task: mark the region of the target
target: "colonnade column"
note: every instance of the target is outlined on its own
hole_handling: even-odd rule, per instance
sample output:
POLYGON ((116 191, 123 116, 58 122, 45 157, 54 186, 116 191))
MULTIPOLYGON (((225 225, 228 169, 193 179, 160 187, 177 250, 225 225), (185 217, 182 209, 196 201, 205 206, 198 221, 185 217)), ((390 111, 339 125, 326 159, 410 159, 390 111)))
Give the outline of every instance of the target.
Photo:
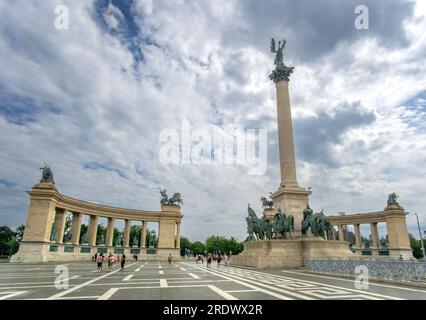
POLYGON ((84 216, 80 213, 74 212, 72 212, 73 217, 72 220, 72 224, 71 228, 72 234, 72 238, 71 242, 73 245, 77 245, 79 244, 81 228, 82 216, 84 216))
POLYGON ((98 221, 99 217, 95 215, 91 215, 90 217, 89 228, 89 245, 91 246, 95 246, 96 244, 96 240, 98 221))
POLYGON ((130 229, 130 227, 131 221, 128 219, 125 220, 124 235, 124 241, 123 246, 125 247, 129 247, 130 229))
POLYGON ((342 225, 338 225, 338 229, 339 241, 345 241, 344 238, 344 234, 343 230, 342 225))
POLYGON ((147 221, 143 221, 142 229, 141 234, 141 239, 140 246, 141 248, 145 248, 146 246, 146 237, 147 225, 147 221))
POLYGON ((380 247, 379 244, 379 238, 378 231, 377 222, 373 222, 375 223, 370 223, 371 232, 372 238, 372 245, 376 248, 378 249, 380 247))
POLYGON ((180 228, 181 222, 177 222, 177 228, 176 237, 176 241, 175 248, 180 248, 180 228))
POLYGON ((53 228, 55 228, 57 232, 56 237, 54 240, 58 243, 63 243, 64 232, 65 228, 66 217, 67 213, 66 210, 60 208, 56 208, 55 211, 55 215, 53 228))
POLYGON ((362 248, 361 238, 360 229, 360 224, 354 224, 355 236, 355 244, 357 248, 362 248))
POLYGON ((115 218, 108 218, 108 222, 106 236, 106 243, 105 241, 106 246, 112 246, 113 241, 114 229, 115 222, 115 218))

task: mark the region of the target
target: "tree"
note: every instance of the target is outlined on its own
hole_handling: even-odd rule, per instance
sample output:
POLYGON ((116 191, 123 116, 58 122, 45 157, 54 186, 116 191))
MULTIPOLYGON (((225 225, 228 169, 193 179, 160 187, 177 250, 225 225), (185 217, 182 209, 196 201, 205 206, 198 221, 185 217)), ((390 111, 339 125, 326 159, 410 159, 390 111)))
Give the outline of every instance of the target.
POLYGON ((72 214, 68 213, 65 220, 64 235, 62 240, 65 242, 70 242, 72 238, 72 219, 72 214))
POLYGON ((25 230, 25 225, 21 224, 23 225, 18 226, 16 229, 16 239, 18 242, 22 241, 24 232, 25 230))
POLYGON ((221 236, 210 236, 206 241, 206 250, 211 253, 219 253, 221 254, 228 253, 232 252, 232 254, 236 254, 240 253, 243 249, 243 244, 237 241, 235 238, 231 237, 230 239, 226 239, 225 237, 221 236))
POLYGON ((201 242, 199 241, 195 241, 192 245, 191 250, 196 254, 204 254, 204 250, 206 250, 206 249, 205 245, 201 242))
POLYGON ((84 242, 82 240, 84 233, 85 235, 87 231, 88 233, 88 226, 85 224, 81 224, 81 228, 80 233, 79 243, 83 244, 82 243, 84 242))
MULTIPOLYGON (((423 253, 421 243, 421 241, 416 239, 412 234, 409 234, 410 245, 413 251, 413 257, 417 259, 419 259, 423 258, 423 253)), ((423 239, 423 243, 426 247, 426 241, 424 240, 423 239)))
POLYGON ((116 228, 114 228, 113 237, 113 245, 117 246, 121 245, 120 240, 121 240, 122 232, 121 232, 116 228))
POLYGON ((182 236, 181 235, 180 242, 180 252, 181 256, 185 256, 187 250, 192 250, 192 243, 186 238, 182 236))
POLYGON ((17 252, 17 251, 19 247, 19 243, 16 238, 16 233, 7 226, 3 225, 4 226, 0 226, 0 255, 5 256, 10 256, 17 252))
POLYGON ((97 228, 96 243, 99 243, 101 235, 104 237, 104 241, 106 237, 106 227, 101 224, 98 224, 97 228))
POLYGON ((130 232, 129 245, 131 246, 135 245, 140 246, 141 234, 142 227, 138 225, 134 225, 130 227, 130 232), (137 244, 133 243, 133 240, 136 236, 137 244))

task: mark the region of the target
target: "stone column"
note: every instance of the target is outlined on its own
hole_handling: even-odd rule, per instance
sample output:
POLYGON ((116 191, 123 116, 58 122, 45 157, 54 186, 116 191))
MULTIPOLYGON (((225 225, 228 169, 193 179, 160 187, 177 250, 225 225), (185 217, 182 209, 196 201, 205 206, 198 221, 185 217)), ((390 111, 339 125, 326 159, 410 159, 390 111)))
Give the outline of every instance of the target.
POLYGON ((35 185, 29 193, 30 195, 30 205, 29 205, 23 238, 23 241, 50 242, 51 232, 55 214, 56 201, 54 200, 58 192, 52 183, 40 182, 39 184, 35 185))
POLYGON ((284 80, 276 82, 277 108, 278 132, 280 160, 281 184, 287 187, 299 187, 296 174, 296 169, 295 154, 291 110, 288 86, 288 82, 284 80))
POLYGON ((412 252, 411 248, 408 234, 408 230, 406 222, 406 214, 403 208, 398 205, 391 205, 385 208, 386 217, 385 217, 389 242, 390 256, 399 259, 400 255, 405 259, 409 259, 412 258, 412 252))
POLYGON ((72 211, 73 216, 72 221, 71 232, 72 230, 72 238, 71 243, 74 245, 78 245, 80 240, 81 227, 82 219, 83 215, 81 213, 73 212, 72 211))
POLYGON ((371 232, 372 238, 372 246, 377 249, 381 248, 380 247, 379 242, 379 237, 377 224, 376 222, 374 223, 370 223, 371 232))
POLYGON ((146 237, 147 225, 147 221, 143 221, 142 229, 141 234, 141 240, 140 247, 142 248, 146 248, 146 237))
POLYGON ((181 222, 179 222, 181 221, 177 222, 176 240, 176 246, 174 247, 179 248, 180 248, 180 230, 181 222))
POLYGON ((124 235, 124 241, 123 246, 125 247, 129 247, 130 229, 130 227, 131 221, 128 219, 125 220, 124 235))
POLYGON ((354 224, 355 236, 355 246, 358 248, 362 248, 361 236, 360 229, 360 224, 354 224))
POLYGON ((91 215, 90 217, 89 228, 89 233, 88 237, 89 245, 91 246, 95 246, 96 244, 96 240, 98 221, 99 217, 95 215, 91 215))
POLYGON ((344 234, 343 230, 342 225, 338 225, 338 229, 339 241, 345 241, 344 238, 344 234))
POLYGON ((106 240, 105 245, 108 246, 112 246, 113 242, 114 228, 115 223, 115 219, 113 218, 108 218, 108 222, 106 236, 106 240))
POLYGON ((64 209, 58 208, 56 208, 55 213, 55 217, 53 226, 57 231, 57 232, 55 240, 57 243, 63 243, 64 232, 67 213, 64 209))

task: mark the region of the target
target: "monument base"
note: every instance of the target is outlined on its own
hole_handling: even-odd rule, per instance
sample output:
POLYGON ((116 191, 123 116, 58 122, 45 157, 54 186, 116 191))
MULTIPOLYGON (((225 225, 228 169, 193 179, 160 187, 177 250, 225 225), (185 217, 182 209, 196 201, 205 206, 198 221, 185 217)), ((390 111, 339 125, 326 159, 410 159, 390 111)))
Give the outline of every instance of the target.
POLYGON ((260 268, 303 267, 310 258, 317 258, 321 257, 328 258, 346 258, 355 257, 355 254, 350 250, 347 242, 330 240, 325 240, 321 238, 312 237, 289 240, 276 239, 268 240, 250 241, 244 243, 244 250, 241 254, 231 257, 230 265, 260 268))
POLYGON ((303 218, 303 210, 307 207, 308 203, 309 195, 313 192, 304 188, 293 186, 295 187, 281 187, 273 194, 271 196, 275 210, 279 209, 280 207, 281 211, 287 215, 292 215, 294 219, 294 228, 296 231, 292 234, 296 237, 301 237, 301 226, 303 218))

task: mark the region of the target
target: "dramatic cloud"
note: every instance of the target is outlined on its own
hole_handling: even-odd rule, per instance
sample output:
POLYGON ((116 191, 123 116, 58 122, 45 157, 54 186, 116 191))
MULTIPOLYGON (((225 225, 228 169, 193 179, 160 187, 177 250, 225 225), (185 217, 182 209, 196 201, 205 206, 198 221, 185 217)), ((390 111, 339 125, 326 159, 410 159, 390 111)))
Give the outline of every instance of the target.
MULTIPOLYGON (((210 234, 220 234, 244 239, 247 202, 260 214, 260 198, 279 187, 279 174, 275 92, 273 83, 268 79, 274 56, 269 51, 270 37, 287 39, 285 62, 295 67, 290 86, 300 184, 314 188, 310 204, 317 210, 324 208, 327 213, 374 211, 384 207, 388 193, 397 192, 406 211, 421 213, 426 204, 425 174, 426 146, 425 108, 426 104, 426 10, 421 1, 363 1, 370 13, 368 30, 359 30, 354 27, 356 1, 234 1, 139 1, 97 0, 49 1, 0 1, 0 148, 0 223, 16 226, 24 222, 29 199, 26 193, 40 178, 39 167, 48 162, 53 170, 58 189, 65 194, 85 200, 117 206, 145 209, 159 209, 159 187, 182 194, 184 200, 182 233, 192 240, 203 240, 210 234), (160 133, 167 128, 181 132, 183 121, 188 121, 194 130, 214 127, 224 131, 228 129, 268 129, 268 170, 263 176, 250 176, 243 165, 162 164, 159 160, 160 133), (55 6, 64 3, 69 9, 69 30, 55 29, 55 6)), ((414 233, 415 219, 408 215, 409 229, 414 233)))

